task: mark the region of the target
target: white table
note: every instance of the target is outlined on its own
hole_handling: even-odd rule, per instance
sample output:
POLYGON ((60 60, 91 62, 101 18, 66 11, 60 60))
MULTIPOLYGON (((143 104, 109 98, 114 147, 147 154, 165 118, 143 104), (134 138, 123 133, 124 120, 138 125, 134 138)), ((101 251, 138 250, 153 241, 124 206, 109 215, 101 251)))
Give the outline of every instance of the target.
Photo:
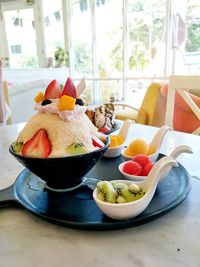
MULTIPOLYGON (((0 209, 0 266, 5 267, 16 266, 14 267, 59 266, 71 266, 75 267, 79 266, 98 267, 122 266, 155 267, 170 266, 177 267, 181 266, 192 267, 200 266, 200 200, 199 196, 200 192, 200 137, 198 136, 175 132, 168 132, 165 137, 161 149, 161 153, 165 154, 169 154, 172 149, 179 145, 189 145, 194 151, 194 155, 186 154, 182 154, 177 160, 181 162, 191 175, 196 176, 192 179, 192 188, 190 193, 186 200, 176 208, 163 216, 143 225, 122 230, 110 231, 84 231, 71 229, 55 225, 39 218, 20 207, 6 207, 0 209)), ((17 135, 23 124, 4 126, 0 127, 0 189, 4 188, 12 184, 19 173, 22 171, 23 167, 9 154, 8 149, 9 144, 16 139, 17 135)), ((131 128, 128 139, 141 138, 150 142, 158 128, 139 125, 135 124, 131 128)))

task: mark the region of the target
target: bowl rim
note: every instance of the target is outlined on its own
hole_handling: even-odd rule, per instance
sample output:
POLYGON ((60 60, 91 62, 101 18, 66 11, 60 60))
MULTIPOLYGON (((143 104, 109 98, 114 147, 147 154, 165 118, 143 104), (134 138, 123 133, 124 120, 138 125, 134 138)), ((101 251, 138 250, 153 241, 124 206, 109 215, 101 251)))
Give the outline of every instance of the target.
MULTIPOLYGON (((116 206, 121 207, 134 205, 132 204, 136 202, 134 201, 123 203, 112 203, 106 202, 102 200, 98 199, 97 195, 98 189, 97 187, 96 187, 93 192, 93 198, 95 201, 96 202, 100 203, 100 205, 103 205, 113 207, 118 207, 116 206)), ((134 183, 133 181, 129 180, 111 180, 108 182, 114 182, 129 183, 129 184, 134 183)), ((135 200, 138 202, 140 202, 141 201, 143 197, 139 198, 141 199, 135 200)))
POLYGON ((9 152, 14 156, 20 159, 31 159, 43 161, 49 161, 61 159, 65 159, 80 158, 84 157, 88 155, 92 155, 96 154, 109 147, 110 143, 110 137, 105 135, 105 142, 106 142, 104 146, 100 148, 87 153, 75 155, 70 156, 56 157, 39 158, 31 157, 26 156, 26 157, 22 155, 17 153, 13 150, 13 146, 12 145, 16 142, 12 142, 9 147, 9 152))

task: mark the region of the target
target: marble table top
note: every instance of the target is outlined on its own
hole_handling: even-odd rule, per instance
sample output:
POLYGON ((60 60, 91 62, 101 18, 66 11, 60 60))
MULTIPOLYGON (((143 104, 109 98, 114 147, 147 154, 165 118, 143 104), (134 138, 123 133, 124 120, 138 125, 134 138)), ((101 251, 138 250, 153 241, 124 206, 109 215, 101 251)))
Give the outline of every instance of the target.
MULTIPOLYGON (((200 137, 195 135, 171 131, 165 136, 160 152, 168 155, 172 149, 180 145, 189 145, 193 150, 194 154, 183 154, 178 157, 178 161, 185 167, 191 176, 192 189, 187 199, 176 208, 164 215, 150 222, 139 226, 121 230, 109 231, 86 231, 71 229, 55 225, 45 221, 22 208, 17 206, 0 208, 0 266, 5 267, 18 266, 22 267, 43 266, 71 266, 75 267, 79 266, 98 267, 103 266, 107 267, 114 266, 133 266, 144 267, 149 266, 160 267, 164 266, 183 267, 195 267, 200 266, 200 259, 199 255, 200 247, 200 173, 200 137)), ((9 154, 8 149, 9 144, 15 140, 18 133, 25 124, 16 124, 18 125, 4 126, 0 126, 0 189, 6 188, 14 182, 17 176, 24 168, 9 154)), ((150 142, 158 129, 153 127, 134 124, 129 133, 129 139, 140 138, 144 139, 150 142)))

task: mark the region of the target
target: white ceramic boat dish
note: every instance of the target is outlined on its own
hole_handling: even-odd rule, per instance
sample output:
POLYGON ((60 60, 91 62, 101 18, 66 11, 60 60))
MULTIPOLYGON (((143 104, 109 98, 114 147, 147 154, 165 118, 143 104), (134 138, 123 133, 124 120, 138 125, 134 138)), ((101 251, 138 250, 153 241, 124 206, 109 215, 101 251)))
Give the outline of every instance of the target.
MULTIPOLYGON (((169 156, 175 159, 176 160, 180 154, 185 153, 187 153, 192 154, 193 152, 191 148, 188 146, 183 145, 179 146, 172 151, 171 152, 169 156)), ((168 168, 161 176, 159 180, 159 183, 163 181, 168 174, 170 172, 171 168, 168 168)))
MULTIPOLYGON (((128 203, 114 204, 99 200, 97 196, 98 194, 98 188, 96 187, 93 193, 93 197, 96 203, 103 213, 105 214, 112 219, 121 220, 133 218, 135 217, 144 211, 149 204, 153 197, 156 189, 157 187, 158 181, 162 173, 166 171, 166 168, 179 165, 177 163, 173 158, 165 156, 155 165, 154 166, 145 180, 145 181, 140 182, 136 183, 144 190, 145 194, 143 197, 138 200, 131 202, 128 203)), ((116 180, 111 182, 120 182, 125 183, 129 185, 133 182, 129 180, 116 180)))
MULTIPOLYGON (((158 130, 158 131, 154 137, 151 143, 150 142, 150 146, 155 148, 155 152, 152 154, 148 155, 149 159, 152 161, 156 161, 157 157, 158 157, 159 151, 163 141, 165 135, 171 128, 165 125, 158 130)), ((124 160, 130 160, 134 157, 133 156, 129 156, 124 153, 126 148, 125 147, 122 151, 122 155, 124 160)))
POLYGON ((127 173, 123 171, 124 167, 124 165, 129 161, 124 161, 126 162, 121 163, 118 167, 119 170, 124 177, 125 179, 130 180, 135 182, 142 181, 145 179, 146 179, 147 176, 132 175, 127 173))
POLYGON ((124 140, 124 141, 121 145, 114 147, 109 147, 105 153, 104 152, 104 157, 110 157, 108 158, 120 156, 123 149, 124 149, 125 145, 125 141, 128 134, 129 128, 132 122, 131 120, 126 120, 121 127, 119 132, 118 134, 122 136, 123 136, 124 140))
MULTIPOLYGON (((128 174, 123 171, 124 165, 125 165, 127 161, 122 163, 118 166, 119 170, 125 178, 126 179, 134 181, 134 182, 143 181, 148 177, 146 176, 140 176, 128 174)), ((172 151, 169 156, 170 157, 176 160, 179 155, 183 153, 193 153, 191 148, 187 146, 183 145, 179 146, 172 151)), ((170 165, 160 177, 159 182, 163 181, 170 171, 171 170, 171 166, 170 165)))

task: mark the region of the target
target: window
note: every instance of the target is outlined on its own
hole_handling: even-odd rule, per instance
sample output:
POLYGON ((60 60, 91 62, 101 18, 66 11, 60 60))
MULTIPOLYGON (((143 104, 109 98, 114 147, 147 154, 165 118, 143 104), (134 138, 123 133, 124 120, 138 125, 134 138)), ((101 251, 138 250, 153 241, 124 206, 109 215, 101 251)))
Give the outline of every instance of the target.
MULTIPOLYGON (((85 93, 92 103, 107 102, 111 99, 118 101, 127 100, 138 108, 148 85, 153 80, 162 80, 167 78, 170 74, 199 73, 200 65, 200 5, 199 0, 182 0, 180 5, 180 0, 88 0, 59 0, 55 1, 37 0, 32 7, 28 6, 24 10, 19 3, 19 8, 4 9, 5 25, 7 36, 9 52, 9 63, 12 68, 24 67, 29 68, 49 66, 56 67, 69 71, 71 77, 77 82, 85 75, 87 89, 85 93), (44 26, 44 31, 40 31, 41 25, 44 26), (40 9, 39 15, 36 10, 40 9), (40 25, 37 21, 42 21, 40 25), (38 20, 37 16, 41 16, 38 20)), ((3 34, 0 38, 0 57, 8 58, 8 53, 5 48, 6 39, 3 34)), ((4 27, 0 19, 0 27, 4 27)))
POLYGON ((32 8, 27 8, 29 9, 24 9, 8 11, 5 11, 5 20, 6 32, 10 56, 9 63, 11 68, 33 68, 38 67, 38 59, 36 49, 36 34, 33 25, 34 18, 32 8))
POLYGON ((60 53, 59 54, 60 50, 58 52, 60 57, 55 60, 55 53, 59 48, 63 50, 64 50, 64 32, 63 28, 62 9, 62 1, 60 0, 54 1, 44 0, 42 1, 43 5, 44 25, 45 38, 46 44, 45 48, 47 57, 51 63, 50 65, 56 67, 62 67, 64 66, 66 62, 64 58, 64 54, 60 53))

